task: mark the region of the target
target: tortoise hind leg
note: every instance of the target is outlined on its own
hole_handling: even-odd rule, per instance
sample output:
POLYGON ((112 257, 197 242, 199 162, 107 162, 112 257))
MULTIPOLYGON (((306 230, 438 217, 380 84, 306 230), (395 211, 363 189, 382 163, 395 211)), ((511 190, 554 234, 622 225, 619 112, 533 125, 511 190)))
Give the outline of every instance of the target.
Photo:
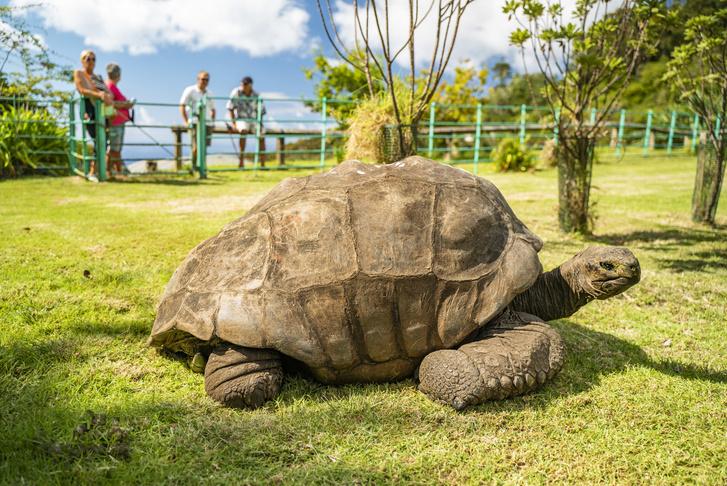
POLYGON ((226 406, 237 408, 256 408, 279 394, 283 376, 281 356, 278 352, 273 350, 248 348, 229 344, 223 344, 214 350, 209 356, 205 370, 205 389, 210 397, 226 406))
POLYGON ((564 343, 556 331, 536 317, 525 313, 505 312, 499 319, 482 329, 472 342, 467 343, 456 350, 440 350, 427 355, 421 363, 419 371, 419 390, 434 400, 448 404, 458 410, 490 400, 507 398, 531 391, 555 376, 562 366, 564 355, 564 343))

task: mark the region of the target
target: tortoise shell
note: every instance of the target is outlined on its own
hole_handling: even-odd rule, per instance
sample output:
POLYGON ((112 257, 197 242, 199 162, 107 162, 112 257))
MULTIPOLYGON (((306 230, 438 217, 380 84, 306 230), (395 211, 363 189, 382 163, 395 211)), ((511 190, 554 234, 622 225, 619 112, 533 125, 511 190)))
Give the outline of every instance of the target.
POLYGON ((248 347, 274 349, 307 365, 316 377, 325 382, 388 381, 410 375, 423 357, 434 350, 454 347, 500 312, 516 295, 532 285, 542 269, 537 254, 543 243, 520 222, 493 183, 456 168, 419 157, 411 157, 390 165, 371 165, 349 160, 326 173, 282 181, 243 217, 226 225, 220 233, 195 247, 172 276, 160 303, 150 339, 151 345, 192 354, 202 347, 222 341, 248 347))

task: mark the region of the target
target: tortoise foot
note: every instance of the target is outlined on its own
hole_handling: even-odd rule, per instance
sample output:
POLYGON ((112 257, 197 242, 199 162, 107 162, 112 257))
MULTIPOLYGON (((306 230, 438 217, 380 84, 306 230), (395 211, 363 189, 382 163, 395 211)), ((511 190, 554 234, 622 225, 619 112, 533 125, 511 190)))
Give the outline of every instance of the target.
POLYGON ((205 370, 205 389, 210 397, 226 406, 236 408, 258 408, 267 401, 276 397, 279 393, 283 376, 282 363, 278 352, 270 350, 248 348, 230 345, 223 345, 214 350, 209 356, 205 370))
POLYGON ((478 334, 475 341, 466 344, 455 350, 439 350, 425 357, 419 368, 419 390, 435 400, 449 405, 458 410, 490 400, 502 399, 522 394, 535 389, 554 377, 562 366, 564 355, 564 344, 558 333, 549 326, 535 317, 524 313, 508 313, 505 317, 489 325, 478 334))

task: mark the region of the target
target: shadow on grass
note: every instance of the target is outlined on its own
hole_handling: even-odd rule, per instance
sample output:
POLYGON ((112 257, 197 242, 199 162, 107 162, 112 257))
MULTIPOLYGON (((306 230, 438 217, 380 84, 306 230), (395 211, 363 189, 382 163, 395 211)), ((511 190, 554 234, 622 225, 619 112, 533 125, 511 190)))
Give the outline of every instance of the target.
POLYGON ((664 242, 664 247, 685 247, 701 243, 724 242, 727 237, 727 232, 725 228, 717 227, 709 229, 696 228, 673 228, 656 230, 636 231, 628 233, 616 233, 600 235, 592 235, 590 239, 597 242, 613 245, 622 245, 637 242, 650 243, 656 241, 664 242))
POLYGON ((649 251, 660 252, 667 252, 675 256, 665 257, 655 257, 662 267, 677 272, 698 272, 712 270, 727 270, 727 247, 723 247, 727 239, 727 232, 724 227, 716 227, 712 229, 688 228, 673 228, 660 230, 638 231, 620 234, 592 235, 591 241, 605 244, 622 246, 634 243, 642 243, 648 246, 649 251), (691 248, 698 245, 702 245, 699 249, 691 248))
POLYGON ((149 176, 137 176, 126 179, 116 179, 112 181, 113 183, 124 184, 147 184, 154 185, 177 186, 188 186, 211 185, 219 185, 224 183, 226 181, 213 179, 202 180, 196 179, 186 179, 149 176))
POLYGON ((560 331, 566 342, 567 352, 564 370, 568 380, 577 392, 586 390, 599 382, 601 376, 620 372, 629 367, 638 366, 653 369, 661 373, 688 379, 722 383, 727 383, 727 370, 714 370, 704 366, 672 360, 654 360, 643 351, 639 346, 609 334, 596 331, 568 320, 561 320, 552 325, 560 331))

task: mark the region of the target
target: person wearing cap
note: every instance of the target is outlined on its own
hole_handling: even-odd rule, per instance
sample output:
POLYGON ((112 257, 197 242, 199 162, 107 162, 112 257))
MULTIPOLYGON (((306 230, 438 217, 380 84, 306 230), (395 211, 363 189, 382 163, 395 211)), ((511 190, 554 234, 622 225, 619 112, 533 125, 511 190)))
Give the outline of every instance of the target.
POLYGON ((179 103, 180 107, 180 112, 185 124, 189 127, 189 132, 191 140, 192 152, 192 165, 196 169, 197 155, 196 127, 198 122, 197 106, 200 100, 206 96, 206 145, 210 146, 216 112, 212 93, 208 89, 210 74, 206 71, 199 71, 196 84, 189 86, 184 90, 179 103))
MULTIPOLYGON (((93 100, 101 100, 105 106, 113 106, 113 97, 100 76, 96 75, 94 71, 96 60, 96 56, 94 52, 90 50, 83 50, 80 55, 82 69, 73 70, 73 78, 75 87, 79 94, 83 97, 84 103, 84 124, 87 131, 94 141, 96 141, 96 124, 95 126, 96 112, 93 100)), ((95 174, 95 164, 92 158, 89 169, 88 180, 97 182, 98 180, 95 174)), ((95 150, 99 150, 102 148, 96 147, 95 150)))
POLYGON ((107 154, 107 163, 110 170, 114 172, 121 173, 123 168, 121 157, 125 127, 125 123, 131 120, 129 109, 133 107, 134 102, 127 100, 118 88, 118 84, 121 79, 121 70, 120 66, 114 63, 109 63, 106 68, 108 78, 106 84, 113 97, 113 103, 116 110, 115 116, 108 121, 109 125, 109 146, 107 154))
MULTIPOLYGON (((241 81, 240 86, 234 88, 231 92, 226 106, 231 120, 233 129, 241 135, 239 139, 239 168, 244 167, 244 153, 246 142, 246 134, 257 134, 258 114, 258 100, 259 96, 257 92, 253 90, 253 81, 251 77, 245 76, 241 81)), ((265 165, 265 145, 264 130, 261 121, 266 112, 265 106, 260 103, 261 110, 260 117, 259 147, 261 152, 260 159, 261 166, 265 165)))

